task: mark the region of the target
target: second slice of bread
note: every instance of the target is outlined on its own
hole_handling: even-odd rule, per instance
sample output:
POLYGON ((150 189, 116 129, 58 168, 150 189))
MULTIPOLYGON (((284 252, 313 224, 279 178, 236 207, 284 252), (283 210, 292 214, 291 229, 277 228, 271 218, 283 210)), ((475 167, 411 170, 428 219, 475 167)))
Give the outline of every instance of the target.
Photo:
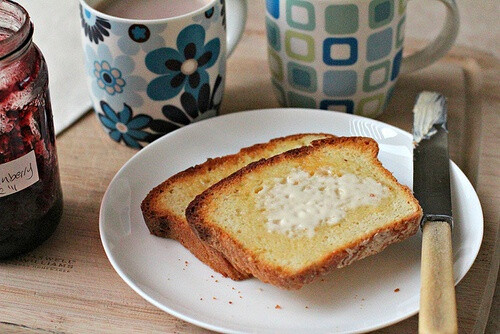
MULTIPOLYGON (((378 146, 374 140, 361 137, 345 137, 336 139, 327 139, 313 142, 311 146, 299 148, 249 165, 209 188, 191 202, 186 211, 188 222, 203 240, 224 254, 233 265, 265 282, 287 289, 297 289, 334 268, 348 265, 354 261, 379 252, 390 244, 407 238, 417 232, 422 213, 421 209, 409 188, 398 183, 391 173, 385 169, 377 158, 378 146), (296 175, 297 169, 306 176, 295 183, 304 189, 316 186, 310 177, 321 173, 327 177, 338 177, 349 174, 361 180, 372 180, 385 190, 384 195, 377 204, 347 208, 343 217, 335 224, 318 224, 310 235, 298 232, 294 236, 269 229, 269 208, 258 204, 258 194, 264 189, 271 189, 287 182, 287 177, 296 175)), ((292 195, 286 191, 270 197, 269 206, 292 195)), ((326 203, 327 211, 336 203, 326 203)), ((316 209, 306 205, 306 209, 316 209)))
POLYGON ((198 195, 215 183, 226 177, 252 162, 273 156, 292 149, 307 145, 315 140, 334 137, 333 135, 320 133, 313 133, 309 134, 297 134, 274 139, 268 142, 241 149, 239 153, 212 159, 174 175, 153 189, 142 202, 141 207, 146 224, 152 234, 160 237, 169 238, 177 240, 200 260, 216 271, 227 277, 237 280, 245 279, 251 276, 248 272, 236 269, 221 253, 199 239, 187 223, 185 216, 185 211, 189 203, 198 195))

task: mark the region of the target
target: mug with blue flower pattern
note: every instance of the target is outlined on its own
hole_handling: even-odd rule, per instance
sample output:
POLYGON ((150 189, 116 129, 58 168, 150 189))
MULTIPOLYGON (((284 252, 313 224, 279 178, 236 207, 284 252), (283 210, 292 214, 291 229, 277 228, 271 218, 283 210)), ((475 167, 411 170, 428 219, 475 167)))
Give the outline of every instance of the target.
POLYGON ((80 14, 88 84, 95 111, 103 127, 114 141, 139 149, 165 134, 196 121, 217 115, 222 101, 226 70, 226 59, 233 51, 243 32, 246 21, 246 0, 204 0, 200 7, 186 14, 158 19, 131 19, 112 16, 99 11, 96 6, 103 2, 96 0, 80 0, 80 14), (228 23, 226 28, 226 15, 229 11, 228 23))
POLYGON ((439 36, 424 49, 408 57, 403 57, 403 47, 408 0, 266 0, 266 23, 268 43, 268 55, 273 87, 280 104, 291 107, 318 108, 339 111, 371 117, 376 117, 382 113, 389 101, 399 74, 413 71, 431 64, 444 55, 451 47, 457 35, 459 24, 458 10, 454 0, 438 0, 445 5, 447 12, 445 23, 439 36))

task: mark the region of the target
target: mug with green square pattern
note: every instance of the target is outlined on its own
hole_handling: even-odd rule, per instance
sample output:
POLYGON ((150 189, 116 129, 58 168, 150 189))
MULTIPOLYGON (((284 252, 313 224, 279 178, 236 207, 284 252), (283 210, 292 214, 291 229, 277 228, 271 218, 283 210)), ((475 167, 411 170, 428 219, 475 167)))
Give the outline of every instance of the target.
POLYGON ((439 0, 446 6, 447 12, 444 25, 438 37, 425 48, 407 57, 403 57, 403 46, 406 15, 407 0, 266 0, 267 8, 266 22, 270 71, 274 90, 281 105, 290 107, 319 108, 339 111, 371 117, 377 117, 382 113, 392 94, 399 73, 407 73, 427 66, 439 59, 450 49, 457 35, 459 24, 458 10, 454 0, 439 0))

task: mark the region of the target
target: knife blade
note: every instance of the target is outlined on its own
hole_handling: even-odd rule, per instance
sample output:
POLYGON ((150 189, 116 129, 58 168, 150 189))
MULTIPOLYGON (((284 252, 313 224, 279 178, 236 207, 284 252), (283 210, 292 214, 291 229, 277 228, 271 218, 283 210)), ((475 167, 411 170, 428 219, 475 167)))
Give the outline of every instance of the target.
POLYGON ((418 97, 414 109, 414 126, 413 130, 414 140, 414 191, 415 195, 419 201, 424 213, 424 217, 422 225, 429 220, 444 220, 451 224, 452 222, 452 212, 450 182, 448 142, 446 99, 437 93, 427 92, 422 92, 418 97))
POLYGON ((413 132, 414 140, 414 193, 423 210, 423 217, 421 223, 422 235, 421 289, 419 323, 419 333, 458 333, 453 272, 453 259, 452 254, 451 231, 453 222, 450 184, 450 180, 446 100, 442 95, 432 92, 421 92, 418 97, 413 110, 414 116, 413 132))

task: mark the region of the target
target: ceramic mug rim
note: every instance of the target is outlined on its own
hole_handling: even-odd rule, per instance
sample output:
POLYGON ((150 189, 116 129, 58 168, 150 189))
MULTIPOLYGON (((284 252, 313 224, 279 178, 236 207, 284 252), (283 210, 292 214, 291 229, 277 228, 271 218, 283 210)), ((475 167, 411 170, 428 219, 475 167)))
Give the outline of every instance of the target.
POLYGON ((105 19, 116 22, 126 23, 147 24, 151 25, 154 24, 163 24, 174 21, 179 20, 185 19, 202 13, 209 9, 218 0, 207 0, 207 4, 193 11, 176 16, 157 19, 136 19, 126 18, 110 15, 96 9, 89 4, 89 0, 79 0, 80 4, 93 13, 93 14, 105 19))
MULTIPOLYGON (((368 0, 306 0, 312 3, 318 4, 320 3, 339 4, 351 4, 355 3, 360 4, 368 4, 372 1, 368 0)), ((405 0, 403 1, 407 2, 410 0, 405 0)), ((79 0, 82 1, 86 1, 84 0, 79 0)), ((393 0, 396 1, 398 0, 393 0)))

